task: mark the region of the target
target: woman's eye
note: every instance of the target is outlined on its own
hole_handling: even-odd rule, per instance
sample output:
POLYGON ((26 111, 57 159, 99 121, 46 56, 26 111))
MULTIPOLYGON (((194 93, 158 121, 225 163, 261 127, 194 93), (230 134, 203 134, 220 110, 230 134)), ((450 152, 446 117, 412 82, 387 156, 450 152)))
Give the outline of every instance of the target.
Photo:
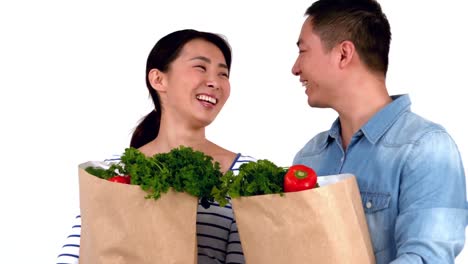
POLYGON ((195 68, 198 68, 204 71, 206 71, 206 67, 202 65, 196 65, 195 68))

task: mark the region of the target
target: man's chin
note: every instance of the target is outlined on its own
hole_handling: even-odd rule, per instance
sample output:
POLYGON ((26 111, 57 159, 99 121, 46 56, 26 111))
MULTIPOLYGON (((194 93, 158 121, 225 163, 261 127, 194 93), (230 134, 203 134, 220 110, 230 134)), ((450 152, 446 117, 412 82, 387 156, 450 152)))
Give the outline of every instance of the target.
POLYGON ((330 107, 326 105, 317 101, 309 99, 308 102, 309 106, 315 108, 327 108, 330 107))
POLYGON ((319 107, 319 105, 317 101, 310 97, 308 97, 308 105, 311 107, 319 107))

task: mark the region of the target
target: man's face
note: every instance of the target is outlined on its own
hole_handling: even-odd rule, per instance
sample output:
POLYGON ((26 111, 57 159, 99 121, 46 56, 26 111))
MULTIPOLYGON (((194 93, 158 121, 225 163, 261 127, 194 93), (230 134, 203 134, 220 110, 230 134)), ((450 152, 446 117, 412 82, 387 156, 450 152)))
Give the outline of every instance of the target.
POLYGON ((319 36, 314 33, 311 19, 309 16, 303 24, 297 44, 299 49, 299 54, 292 69, 293 74, 300 77, 300 81, 306 89, 305 92, 308 97, 308 104, 313 107, 319 107, 324 108, 329 107, 332 99, 334 78, 338 77, 334 74, 333 51, 326 51, 326 50, 319 36))

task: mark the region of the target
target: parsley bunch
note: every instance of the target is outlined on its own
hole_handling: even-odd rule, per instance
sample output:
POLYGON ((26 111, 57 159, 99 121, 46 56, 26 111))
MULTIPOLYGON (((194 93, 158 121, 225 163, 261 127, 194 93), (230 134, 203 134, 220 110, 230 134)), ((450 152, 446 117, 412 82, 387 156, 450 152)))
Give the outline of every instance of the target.
POLYGON ((231 198, 235 198, 243 196, 247 196, 278 193, 282 194, 283 190, 283 186, 284 176, 287 172, 287 168, 277 166, 269 160, 264 159, 254 162, 244 163, 239 168, 239 172, 237 176, 231 171, 229 171, 220 178, 221 183, 213 188, 213 195, 217 201, 223 197, 230 196, 231 198))
MULTIPOLYGON (((220 184, 222 174, 220 170, 220 164, 202 152, 196 151, 189 147, 180 146, 167 153, 158 153, 151 157, 146 156, 138 150, 134 148, 127 148, 122 156, 120 162, 111 165, 109 169, 102 169, 91 167, 86 168, 87 172, 101 178, 106 179, 116 175, 130 175, 131 179, 131 184, 140 185, 142 189, 149 193, 146 198, 158 199, 162 193, 166 193, 170 187, 179 192, 185 192, 202 199, 202 205, 206 207, 215 199, 212 193, 213 187, 220 184)), ((228 203, 226 197, 219 197, 218 202, 223 206, 228 203)))
POLYGON ((127 148, 122 156, 120 162, 111 165, 109 169, 90 167, 86 168, 87 172, 104 179, 108 179, 116 175, 130 175, 131 184, 138 185, 149 194, 145 197, 157 199, 172 187, 175 191, 188 193, 201 199, 201 203, 205 208, 209 206, 209 202, 217 201, 222 207, 228 203, 228 197, 235 198, 243 196, 283 193, 283 183, 287 168, 281 167, 266 159, 242 164, 236 176, 231 170, 223 174, 220 170, 220 164, 211 157, 199 151, 195 151, 189 147, 180 146, 167 153, 158 153, 151 157, 147 157, 136 148, 127 148))

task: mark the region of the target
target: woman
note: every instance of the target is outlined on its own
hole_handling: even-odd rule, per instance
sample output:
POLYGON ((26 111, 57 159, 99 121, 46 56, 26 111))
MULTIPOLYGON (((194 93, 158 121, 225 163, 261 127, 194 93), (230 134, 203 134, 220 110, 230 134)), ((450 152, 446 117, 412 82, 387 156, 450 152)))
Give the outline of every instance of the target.
MULTIPOLYGON (((230 95, 229 73, 231 64, 231 50, 229 44, 222 38, 215 34, 190 30, 180 30, 172 33, 162 38, 154 47, 150 53, 147 61, 146 76, 146 83, 155 107, 136 128, 131 140, 131 146, 137 148, 147 156, 167 152, 181 145, 188 146, 203 152, 219 162, 222 172, 229 170, 236 171, 241 164, 255 159, 229 151, 206 139, 205 134, 205 129, 216 117, 230 95)), ((197 219, 198 263, 244 263, 241 245, 231 207, 220 207, 213 203, 207 210, 199 204, 197 219)), ((80 217, 78 215, 77 222, 73 229, 73 234, 69 236, 58 258, 57 263, 77 263, 79 256, 80 217)))

